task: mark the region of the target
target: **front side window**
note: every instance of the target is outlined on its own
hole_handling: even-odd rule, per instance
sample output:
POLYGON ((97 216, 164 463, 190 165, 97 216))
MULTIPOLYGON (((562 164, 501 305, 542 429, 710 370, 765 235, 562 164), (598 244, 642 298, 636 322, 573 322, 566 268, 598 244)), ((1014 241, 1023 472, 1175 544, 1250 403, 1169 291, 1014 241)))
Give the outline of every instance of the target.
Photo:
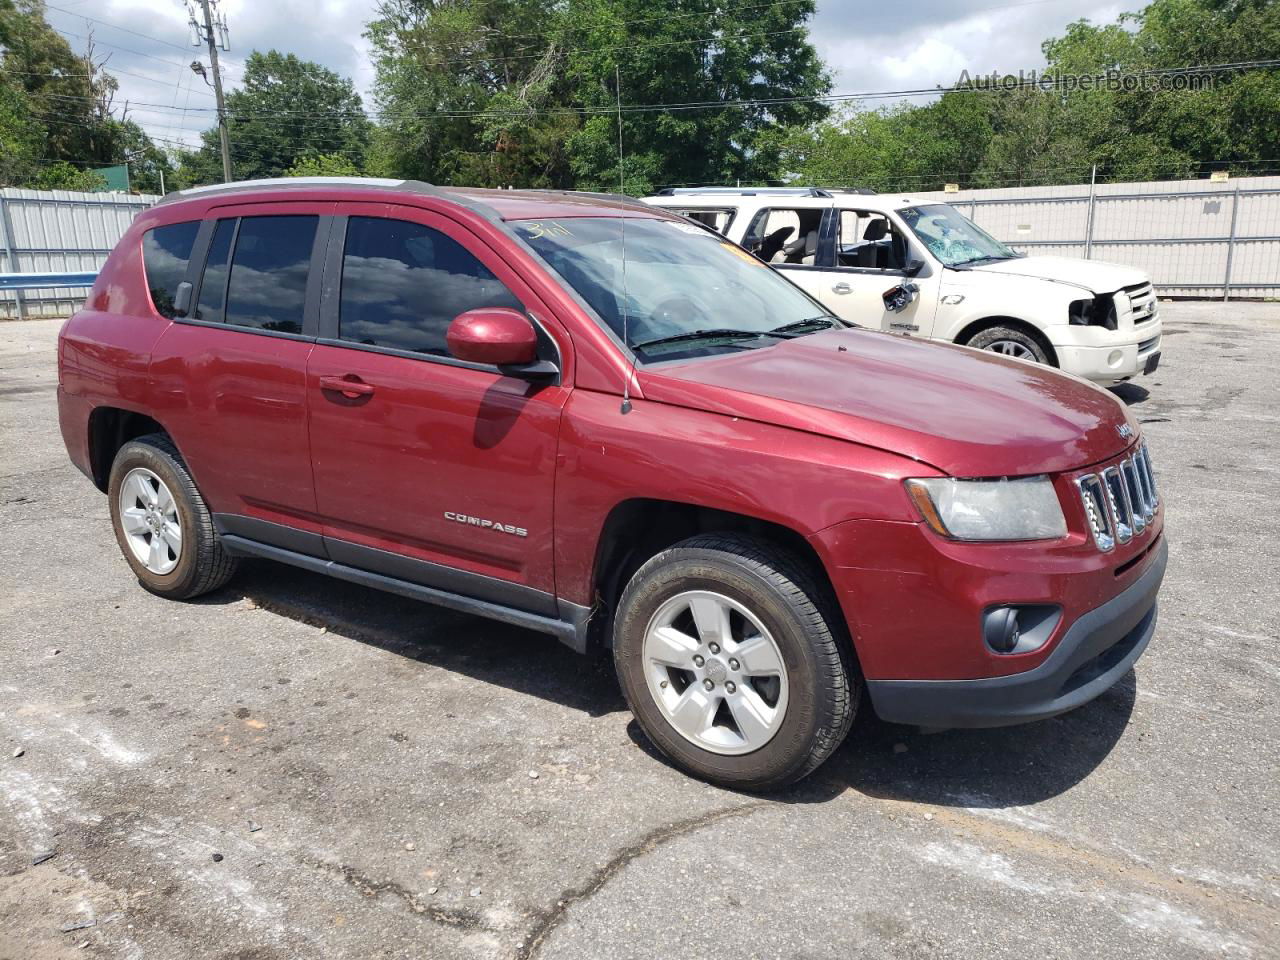
POLYGON ((910 228, 935 257, 946 266, 954 267, 1017 258, 1019 254, 992 237, 948 204, 931 204, 900 209, 898 213, 910 228))
POLYGON ((514 222, 514 229, 596 313, 606 325, 644 360, 664 360, 770 346, 789 338, 843 325, 818 303, 741 248, 694 225, 664 219, 603 217, 514 222))
POLYGON ((837 265, 843 267, 900 271, 905 268, 907 247, 905 239, 883 212, 852 210, 840 210, 838 220, 837 265))
POLYGON ((488 268, 452 238, 428 226, 401 220, 354 216, 349 218, 343 261, 339 321, 339 338, 358 343, 447 357, 446 332, 455 316, 480 307, 506 307, 522 310, 521 302, 488 268))
POLYGON ((178 285, 184 281, 193 247, 200 225, 200 221, 190 221, 152 228, 143 234, 142 243, 144 266, 148 286, 155 309, 162 315, 171 319, 177 315, 173 305, 178 285))

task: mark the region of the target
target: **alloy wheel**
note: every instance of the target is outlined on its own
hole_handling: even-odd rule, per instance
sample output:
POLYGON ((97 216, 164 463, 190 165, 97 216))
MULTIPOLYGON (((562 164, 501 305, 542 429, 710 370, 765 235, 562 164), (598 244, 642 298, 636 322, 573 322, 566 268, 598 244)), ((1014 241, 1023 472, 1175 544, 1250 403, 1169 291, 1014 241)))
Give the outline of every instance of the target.
POLYGON ((788 692, 786 669, 778 644, 757 616, 741 604, 720 594, 702 590, 682 592, 664 602, 651 619, 644 635, 643 658, 648 689, 667 722, 686 739, 705 750, 722 755, 740 755, 760 749, 776 735, 786 714, 788 692))
POLYGON ((986 346, 986 350, 1003 355, 1025 360, 1038 361, 1036 354, 1025 345, 1015 340, 1002 339, 994 341, 986 346))
POLYGON ((182 550, 182 532, 175 499, 162 479, 148 468, 138 467, 129 471, 120 486, 119 499, 119 517, 126 541, 135 558, 151 573, 165 575, 171 573, 178 564, 182 550))

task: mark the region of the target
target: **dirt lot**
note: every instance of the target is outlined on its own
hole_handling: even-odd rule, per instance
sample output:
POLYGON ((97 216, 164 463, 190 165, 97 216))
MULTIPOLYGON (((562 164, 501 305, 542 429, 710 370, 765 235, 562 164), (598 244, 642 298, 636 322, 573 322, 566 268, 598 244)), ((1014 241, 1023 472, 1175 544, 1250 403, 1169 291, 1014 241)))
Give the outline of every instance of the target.
POLYGON ((166 603, 139 589, 116 549, 104 499, 67 461, 55 421, 55 321, 0 324, 0 958, 227 958, 577 958, 1126 957, 1280 957, 1280 305, 1167 304, 1164 362, 1157 376, 1118 391, 1144 422, 1165 496, 1171 556, 1157 635, 1135 674, 1086 709, 1024 728, 925 735, 863 716, 835 758, 800 788, 768 799, 737 795, 690 781, 649 751, 624 708, 612 673, 543 637, 262 562, 246 564, 230 587, 195 604, 166 603))

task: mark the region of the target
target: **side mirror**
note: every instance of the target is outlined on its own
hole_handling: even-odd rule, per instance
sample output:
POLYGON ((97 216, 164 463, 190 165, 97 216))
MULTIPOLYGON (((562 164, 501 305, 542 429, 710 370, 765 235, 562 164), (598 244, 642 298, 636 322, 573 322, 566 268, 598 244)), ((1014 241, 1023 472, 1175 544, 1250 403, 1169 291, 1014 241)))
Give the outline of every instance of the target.
POLYGON ((908 277, 914 277, 920 274, 925 265, 923 260, 917 258, 913 258, 908 260, 904 273, 908 277))
POLYGON ((531 364, 536 360, 537 338, 532 322, 521 312, 504 306, 470 310, 459 315, 451 322, 446 334, 446 340, 449 351, 457 359, 470 362, 508 366, 531 364))

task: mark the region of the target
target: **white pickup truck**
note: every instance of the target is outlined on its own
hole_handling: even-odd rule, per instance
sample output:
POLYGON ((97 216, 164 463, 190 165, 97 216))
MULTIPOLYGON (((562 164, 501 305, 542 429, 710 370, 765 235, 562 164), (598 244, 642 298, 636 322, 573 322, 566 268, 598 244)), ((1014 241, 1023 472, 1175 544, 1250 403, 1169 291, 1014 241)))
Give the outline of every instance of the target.
POLYGON ((774 266, 841 318, 866 327, 966 345, 1051 365, 1106 386, 1155 371, 1160 359, 1161 329, 1155 292, 1146 274, 1134 268, 1091 260, 1019 255, 945 203, 902 196, 812 188, 701 188, 671 190, 643 201, 680 213, 715 229, 774 266))

